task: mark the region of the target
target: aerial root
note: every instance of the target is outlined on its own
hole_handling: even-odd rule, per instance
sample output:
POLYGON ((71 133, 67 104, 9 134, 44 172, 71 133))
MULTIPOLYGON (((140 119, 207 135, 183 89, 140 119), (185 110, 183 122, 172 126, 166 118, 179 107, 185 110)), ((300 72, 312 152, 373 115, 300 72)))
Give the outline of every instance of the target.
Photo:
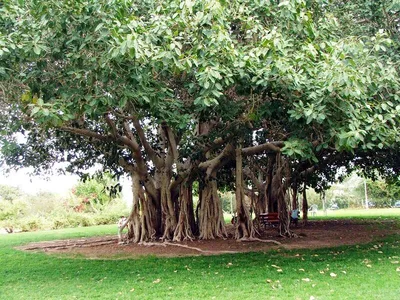
POLYGON ((269 243, 273 243, 277 245, 281 245, 281 243, 275 240, 265 240, 253 237, 251 238, 246 238, 238 239, 237 242, 260 242, 269 243))
POLYGON ((188 249, 197 251, 201 253, 216 254, 223 254, 227 253, 232 254, 239 253, 236 251, 219 251, 203 250, 199 248, 175 243, 168 242, 164 242, 162 243, 142 243, 143 245, 148 246, 159 246, 166 247, 167 245, 172 246, 180 247, 188 249))
POLYGON ((25 246, 20 247, 20 249, 25 250, 41 250, 45 251, 52 250, 60 250, 74 248, 79 247, 77 248, 90 247, 99 246, 111 244, 116 244, 117 239, 113 237, 110 238, 90 240, 82 239, 78 240, 54 241, 46 243, 31 243, 25 246))

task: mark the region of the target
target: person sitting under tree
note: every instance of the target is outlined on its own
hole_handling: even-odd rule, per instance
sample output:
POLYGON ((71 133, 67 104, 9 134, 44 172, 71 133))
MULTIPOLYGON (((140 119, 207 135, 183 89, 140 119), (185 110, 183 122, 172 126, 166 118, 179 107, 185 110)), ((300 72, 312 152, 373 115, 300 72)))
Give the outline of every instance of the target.
POLYGON ((291 223, 295 225, 297 228, 298 222, 298 218, 299 220, 300 214, 299 209, 296 208, 291 211, 291 223))
MULTIPOLYGON (((128 221, 129 221, 125 216, 121 216, 118 222, 118 232, 119 244, 124 244, 126 241, 124 239, 122 232, 124 228, 128 225, 128 221)), ((129 232, 129 229, 128 230, 129 232)))

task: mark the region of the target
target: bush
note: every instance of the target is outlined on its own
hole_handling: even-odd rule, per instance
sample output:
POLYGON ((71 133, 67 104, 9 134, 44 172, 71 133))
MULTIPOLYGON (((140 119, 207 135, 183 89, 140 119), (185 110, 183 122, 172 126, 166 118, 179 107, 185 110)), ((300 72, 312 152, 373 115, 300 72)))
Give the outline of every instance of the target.
POLYGON ((16 219, 20 218, 26 214, 28 210, 28 206, 27 203, 21 200, 15 200, 12 202, 8 201, 0 200, 0 221, 3 220, 7 220, 16 219))
POLYGON ((25 201, 28 207, 30 213, 36 215, 46 216, 56 211, 65 210, 65 207, 63 207, 64 200, 59 196, 52 193, 46 192, 39 192, 34 195, 30 195, 26 196, 25 201))
POLYGON ((100 182, 93 180, 78 185, 75 190, 75 194, 71 193, 70 197, 66 199, 59 197, 58 195, 46 192, 40 192, 34 195, 27 195, 12 187, 4 186, 0 186, 0 191, 5 192, 0 197, 0 227, 10 228, 16 231, 31 231, 51 229, 58 229, 72 227, 82 227, 96 225, 115 224, 121 215, 129 215, 129 210, 125 202, 119 198, 111 198, 104 189, 105 184, 113 183, 111 179, 106 177, 107 180, 100 182), (88 201, 84 200, 88 197, 93 197, 88 201), (77 207, 84 208, 78 211, 77 207))
POLYGON ((30 216, 21 219, 17 221, 13 227, 15 229, 13 230, 18 229, 24 232, 30 231, 34 231, 47 229, 51 229, 51 222, 45 218, 41 216, 30 216))
POLYGON ((68 227, 84 227, 96 225, 95 221, 94 220, 93 215, 89 214, 81 213, 77 213, 75 214, 70 214, 68 219, 69 221, 70 226, 68 227))

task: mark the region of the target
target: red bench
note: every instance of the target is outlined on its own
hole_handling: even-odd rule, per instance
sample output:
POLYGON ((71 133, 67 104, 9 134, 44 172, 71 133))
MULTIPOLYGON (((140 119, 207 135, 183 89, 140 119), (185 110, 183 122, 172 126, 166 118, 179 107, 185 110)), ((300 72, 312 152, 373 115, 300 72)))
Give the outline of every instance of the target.
POLYGON ((259 221, 261 222, 259 223, 264 225, 264 227, 269 226, 273 226, 279 224, 280 222, 278 214, 273 212, 271 213, 263 213, 259 215, 259 221))

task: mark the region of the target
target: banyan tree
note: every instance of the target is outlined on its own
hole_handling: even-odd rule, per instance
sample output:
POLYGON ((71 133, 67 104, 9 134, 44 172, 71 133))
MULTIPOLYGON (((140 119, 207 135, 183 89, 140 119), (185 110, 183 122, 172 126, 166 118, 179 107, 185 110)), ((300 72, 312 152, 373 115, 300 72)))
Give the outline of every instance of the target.
POLYGON ((251 186, 255 215, 270 211, 280 212, 282 235, 290 236, 288 213, 300 190, 330 153, 344 153, 390 147, 398 141, 399 118, 392 112, 400 109, 398 69, 385 50, 390 49, 391 42, 385 31, 378 31, 370 38, 362 37, 347 38, 335 9, 320 1, 224 1, 220 0, 178 1, 60 1, 9 1, 0 4, 0 88, 3 160, 11 166, 34 166, 38 172, 51 168, 56 161, 66 162, 68 171, 82 174, 97 163, 117 175, 128 174, 132 180, 133 203, 129 219, 130 237, 133 241, 203 239, 227 236, 218 190, 218 184, 229 185, 236 191, 237 217, 236 238, 252 238, 258 231, 243 200, 251 186), (223 182, 219 175, 229 170, 231 182, 223 182), (193 200, 194 191, 200 197, 196 206, 193 200), (23 136, 23 142, 15 137, 17 133, 23 136))

